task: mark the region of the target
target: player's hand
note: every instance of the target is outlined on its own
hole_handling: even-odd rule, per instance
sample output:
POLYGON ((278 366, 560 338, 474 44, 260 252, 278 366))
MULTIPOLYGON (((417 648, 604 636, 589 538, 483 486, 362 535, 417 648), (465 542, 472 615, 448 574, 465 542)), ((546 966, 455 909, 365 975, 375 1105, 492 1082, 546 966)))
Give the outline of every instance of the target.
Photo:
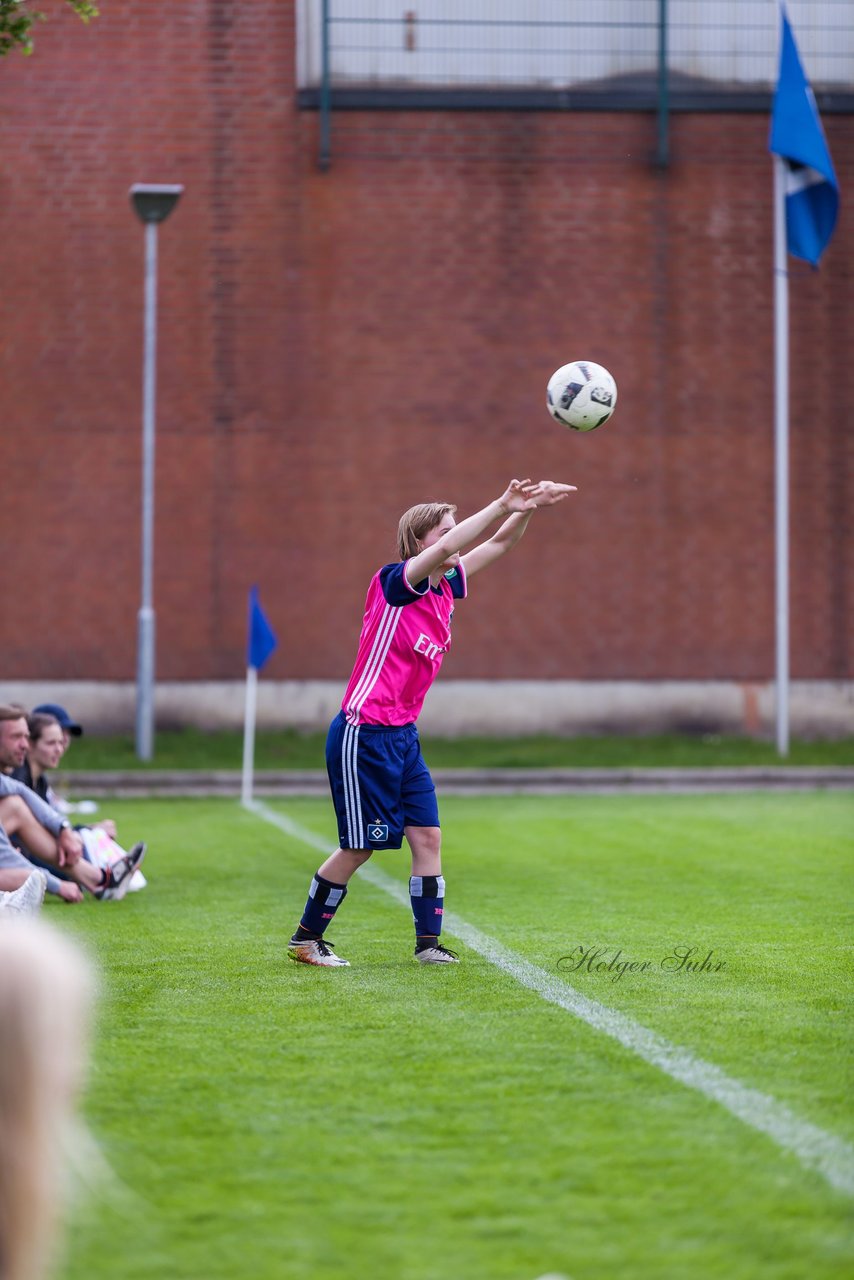
POLYGON ((78 862, 83 854, 83 843, 79 833, 71 829, 66 828, 61 831, 57 840, 57 845, 60 867, 72 866, 78 862))
POLYGON ((528 486, 526 492, 536 507, 552 505, 568 497, 570 493, 576 491, 576 486, 555 482, 548 480, 544 480, 528 486))
POLYGON ((65 901, 71 903, 78 903, 82 901, 84 896, 78 884, 71 881, 60 881, 59 896, 65 901))
POLYGON ((522 481, 515 479, 511 481, 505 492, 498 501, 502 508, 507 514, 534 510, 537 504, 532 499, 529 492, 533 487, 532 482, 529 478, 522 481))
POLYGON ((105 819, 92 825, 103 830, 110 839, 115 840, 117 837, 117 827, 115 821, 111 819, 105 819))

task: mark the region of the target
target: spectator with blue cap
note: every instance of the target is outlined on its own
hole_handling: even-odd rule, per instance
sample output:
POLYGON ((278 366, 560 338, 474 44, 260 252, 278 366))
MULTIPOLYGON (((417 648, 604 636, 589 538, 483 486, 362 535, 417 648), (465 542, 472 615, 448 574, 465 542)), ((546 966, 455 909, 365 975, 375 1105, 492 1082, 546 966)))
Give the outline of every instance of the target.
MULTIPOLYGON (((33 709, 30 719, 40 716, 50 716, 59 724, 63 735, 63 755, 68 748, 72 737, 80 737, 83 733, 83 726, 73 719, 65 708, 58 704, 41 704, 33 709)), ((117 837, 117 827, 114 820, 107 818, 91 824, 87 828, 77 827, 79 831, 94 829, 102 829, 113 842, 117 837)), ((34 785, 32 779, 20 770, 16 770, 12 775, 30 786, 34 785)), ((69 811, 69 806, 54 796, 48 801, 64 812, 69 811)), ((136 887, 142 887, 143 878, 141 871, 136 880, 136 887)), ((49 799, 41 793, 45 799, 49 799)))
POLYGON ((67 750, 71 736, 78 737, 83 735, 83 727, 73 720, 66 709, 58 704, 48 703, 33 707, 33 714, 42 714, 49 715, 56 719, 62 728, 65 739, 65 746, 67 750))

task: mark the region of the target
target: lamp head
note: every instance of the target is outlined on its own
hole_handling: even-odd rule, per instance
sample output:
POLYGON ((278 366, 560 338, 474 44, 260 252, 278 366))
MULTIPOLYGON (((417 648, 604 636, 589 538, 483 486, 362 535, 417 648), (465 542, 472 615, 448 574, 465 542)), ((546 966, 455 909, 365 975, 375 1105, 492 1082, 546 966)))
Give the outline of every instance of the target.
POLYGON ((130 199, 137 214, 144 223, 159 223, 165 221, 177 203, 184 189, 183 185, 171 184, 156 184, 136 183, 129 190, 130 199))

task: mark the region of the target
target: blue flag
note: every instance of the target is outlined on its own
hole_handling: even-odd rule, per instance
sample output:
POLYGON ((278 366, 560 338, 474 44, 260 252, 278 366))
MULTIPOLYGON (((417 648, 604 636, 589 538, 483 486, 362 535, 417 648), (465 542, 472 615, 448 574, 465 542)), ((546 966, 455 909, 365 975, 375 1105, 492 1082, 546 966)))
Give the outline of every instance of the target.
POLYGON ((264 613, 259 601, 257 586, 253 586, 249 593, 249 616, 247 665, 259 671, 277 647, 277 638, 264 613))
POLYGON ((788 252, 816 266, 834 230, 839 204, 838 183, 812 90, 803 70, 790 24, 784 8, 782 12, 782 38, 778 84, 774 100, 769 145, 770 151, 782 157, 786 163, 786 219, 788 252))

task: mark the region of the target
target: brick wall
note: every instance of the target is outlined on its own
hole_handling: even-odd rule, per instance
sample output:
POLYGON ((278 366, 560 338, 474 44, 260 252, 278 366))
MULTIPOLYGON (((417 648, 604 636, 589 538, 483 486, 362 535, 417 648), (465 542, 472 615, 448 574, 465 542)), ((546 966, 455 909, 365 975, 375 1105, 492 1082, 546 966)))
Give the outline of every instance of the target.
MULTIPOLYGON (((317 171, 317 117, 294 108, 293 5, 286 0, 233 3, 124 0, 86 29, 54 3, 32 59, 8 58, 0 67, 4 147, 0 183, 4 260, 0 298, 6 600, 0 625, 6 678, 133 678, 139 563, 143 233, 126 200, 132 181, 184 182, 186 194, 161 233, 155 585, 159 676, 166 680, 238 678, 243 672, 246 588, 256 581, 282 644, 266 670, 274 679, 344 677, 350 668, 367 578, 393 551, 397 516, 410 503, 434 497, 457 501, 463 514, 496 495, 513 473, 564 477, 580 487, 572 501, 539 515, 503 569, 482 576, 455 617, 455 649, 444 666, 447 677, 761 679, 773 673, 773 469, 771 183, 764 116, 674 116, 670 170, 653 169, 654 119, 637 114, 343 113, 334 118, 332 170, 317 171), (555 366, 581 356, 607 364, 620 384, 616 417, 596 435, 576 437, 549 421, 544 386, 555 366)), ((854 675, 852 275, 854 215, 844 200, 837 234, 818 273, 792 265, 792 674, 803 679, 854 675)), ((854 119, 833 115, 824 120, 843 189, 854 189, 854 119)))

